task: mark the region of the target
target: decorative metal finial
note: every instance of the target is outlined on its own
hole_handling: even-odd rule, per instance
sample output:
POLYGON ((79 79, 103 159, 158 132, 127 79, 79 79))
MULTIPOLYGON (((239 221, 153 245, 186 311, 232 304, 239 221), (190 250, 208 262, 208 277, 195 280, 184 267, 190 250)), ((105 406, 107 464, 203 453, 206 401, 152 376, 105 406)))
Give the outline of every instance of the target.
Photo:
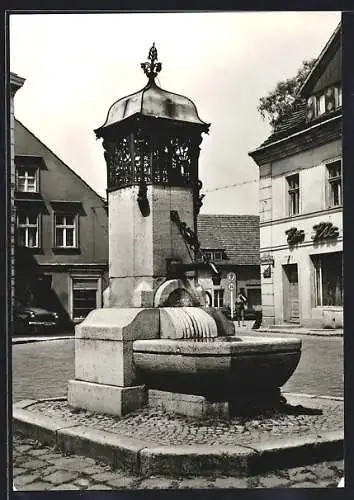
POLYGON ((150 49, 148 54, 148 58, 151 62, 147 62, 141 63, 141 67, 148 78, 150 82, 153 82, 157 75, 161 70, 162 66, 161 62, 157 62, 158 58, 157 50, 154 42, 152 46, 150 49))

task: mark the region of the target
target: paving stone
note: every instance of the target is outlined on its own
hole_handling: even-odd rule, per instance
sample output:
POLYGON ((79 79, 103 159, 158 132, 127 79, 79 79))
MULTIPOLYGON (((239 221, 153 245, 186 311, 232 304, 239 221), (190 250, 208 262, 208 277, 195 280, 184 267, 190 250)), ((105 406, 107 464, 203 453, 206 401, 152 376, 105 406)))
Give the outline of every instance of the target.
POLYGON ((27 469, 22 467, 15 467, 17 466, 13 467, 13 475, 14 477, 22 474, 27 472, 27 469))
POLYGON ((316 464, 313 468, 314 474, 317 476, 315 477, 322 480, 325 479, 329 479, 333 478, 336 474, 337 473, 330 468, 328 463, 322 463, 320 464, 316 464))
POLYGON ((26 462, 33 459, 33 457, 29 455, 25 454, 22 454, 14 458, 13 463, 17 465, 22 464, 25 462, 26 462))
POLYGON ((26 485, 22 487, 18 488, 18 490, 23 491, 36 491, 51 490, 53 486, 49 483, 47 483, 43 481, 36 481, 36 482, 26 485))
POLYGON ((107 482, 111 480, 113 480, 117 477, 117 473, 113 472, 101 472, 93 475, 92 478, 93 481, 101 483, 107 482))
POLYGON ((314 472, 309 470, 305 471, 298 471, 291 474, 289 474, 291 480, 298 482, 304 482, 308 481, 310 482, 316 479, 316 476, 314 472))
POLYGON ((288 487, 290 482, 289 479, 278 474, 268 474, 268 475, 264 477, 260 477, 259 480, 260 485, 265 488, 281 488, 288 487))
POLYGON ((95 460, 87 457, 77 456, 63 457, 59 455, 55 460, 50 460, 50 463, 54 465, 55 467, 66 470, 79 471, 77 472, 85 471, 86 469, 95 465, 95 460))
POLYGON ((48 453, 48 449, 44 448, 40 448, 38 449, 31 449, 27 451, 28 454, 34 456, 42 456, 48 453))
POLYGON ((60 469, 54 465, 48 465, 48 466, 43 468, 41 471, 42 477, 44 477, 48 475, 54 473, 52 472, 56 472, 60 469))
POLYGON ((114 489, 131 489, 135 487, 141 481, 141 477, 138 476, 122 475, 117 474, 116 478, 108 481, 106 483, 114 489))
POLYGON ((32 447, 32 445, 28 444, 24 444, 20 445, 16 445, 16 451, 20 453, 26 452, 26 451, 31 449, 32 447))
POLYGON ((152 477, 144 479, 143 479, 138 486, 139 489, 169 489, 173 488, 174 480, 170 478, 160 477, 152 477))
POLYGON ((35 481, 40 478, 40 474, 34 473, 32 474, 26 474, 16 477, 14 481, 16 488, 18 484, 19 487, 20 486, 29 484, 35 481))
POLYGON ((248 488, 248 478, 243 477, 237 478, 239 477, 223 477, 219 478, 216 478, 214 482, 213 480, 212 487, 225 489, 230 488, 248 488))
POLYGON ((305 481, 303 482, 297 482, 291 485, 290 487, 293 488, 312 488, 316 487, 315 483, 313 482, 305 481))
POLYGON ((205 477, 197 477, 193 478, 182 478, 180 479, 178 488, 183 489, 188 488, 193 489, 197 489, 201 488, 205 489, 212 488, 213 480, 209 478, 205 477))
POLYGON ((61 485, 54 486, 50 489, 57 491, 58 490, 80 490, 80 487, 76 486, 73 484, 59 484, 61 485))
POLYGON ((100 465, 94 465, 96 466, 91 466, 87 467, 81 471, 86 475, 92 476, 95 474, 96 474, 109 471, 110 469, 110 467, 104 467, 100 465))
POLYGON ((76 481, 75 479, 75 484, 80 487, 85 487, 89 486, 91 482, 88 478, 84 477, 79 477, 76 481))
POLYGON ((28 469, 37 469, 45 466, 48 465, 47 462, 44 461, 39 459, 32 459, 21 463, 28 469))
POLYGON ((77 478, 79 474, 76 472, 61 470, 59 470, 47 476, 46 475, 46 480, 55 485, 68 482, 73 481, 77 478))
POLYGON ((112 490, 112 487, 102 484, 98 484, 100 485, 96 485, 90 486, 89 490, 112 490))

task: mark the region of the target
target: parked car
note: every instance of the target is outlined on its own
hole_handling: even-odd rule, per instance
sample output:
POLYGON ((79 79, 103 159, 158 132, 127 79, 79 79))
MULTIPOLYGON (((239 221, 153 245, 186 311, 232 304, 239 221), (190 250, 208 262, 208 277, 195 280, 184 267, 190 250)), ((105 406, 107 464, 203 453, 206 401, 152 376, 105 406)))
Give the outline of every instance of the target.
POLYGON ((14 309, 14 334, 40 333, 44 333, 49 331, 54 332, 60 327, 62 320, 61 316, 56 312, 47 310, 41 307, 23 304, 20 300, 15 300, 14 309))

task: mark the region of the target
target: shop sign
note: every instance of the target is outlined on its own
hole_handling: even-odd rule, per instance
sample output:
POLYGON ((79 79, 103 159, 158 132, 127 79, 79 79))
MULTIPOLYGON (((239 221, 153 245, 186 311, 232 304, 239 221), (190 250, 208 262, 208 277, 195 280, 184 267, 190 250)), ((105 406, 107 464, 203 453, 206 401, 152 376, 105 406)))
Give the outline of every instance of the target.
POLYGON ((300 230, 295 227, 293 227, 285 231, 285 233, 287 236, 287 242, 289 246, 293 246, 295 245, 303 242, 305 238, 305 234, 303 230, 300 230))
POLYGON ((260 258, 260 264, 263 265, 272 265, 274 268, 274 258, 272 255, 268 254, 263 254, 260 258))
POLYGON ((263 277, 266 278, 270 278, 271 276, 271 266, 269 265, 263 272, 263 277))
POLYGON ((330 239, 337 238, 339 235, 339 229, 330 222, 322 222, 318 224, 313 226, 315 233, 312 237, 312 238, 314 242, 327 240, 330 239))

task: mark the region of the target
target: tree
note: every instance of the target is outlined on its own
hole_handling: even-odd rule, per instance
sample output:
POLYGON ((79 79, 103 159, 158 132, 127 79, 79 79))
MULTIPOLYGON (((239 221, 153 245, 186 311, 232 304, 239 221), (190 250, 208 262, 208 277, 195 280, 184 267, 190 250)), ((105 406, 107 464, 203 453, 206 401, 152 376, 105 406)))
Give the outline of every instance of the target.
POLYGON ((276 85, 275 89, 266 96, 260 98, 257 110, 261 114, 262 118, 268 120, 274 131, 281 120, 288 116, 294 108, 294 104, 297 100, 296 95, 315 63, 316 59, 304 60, 296 75, 292 78, 281 81, 276 85))

